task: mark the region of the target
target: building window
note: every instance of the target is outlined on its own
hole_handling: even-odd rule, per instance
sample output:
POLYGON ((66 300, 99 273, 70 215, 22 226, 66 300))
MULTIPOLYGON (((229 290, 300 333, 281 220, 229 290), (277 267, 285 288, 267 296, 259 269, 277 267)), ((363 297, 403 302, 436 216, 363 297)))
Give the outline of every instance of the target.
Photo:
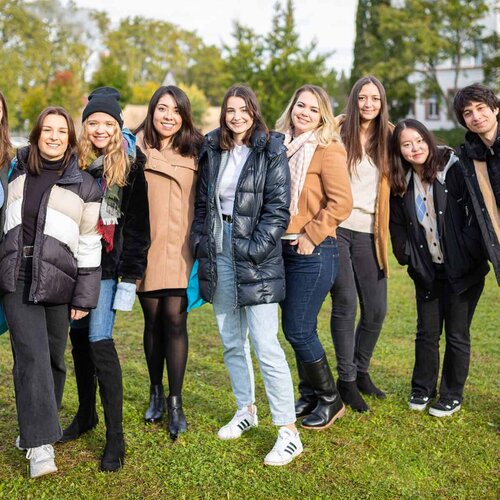
POLYGON ((439 120, 440 117, 439 112, 439 102, 438 97, 434 95, 425 100, 425 118, 428 120, 439 120))

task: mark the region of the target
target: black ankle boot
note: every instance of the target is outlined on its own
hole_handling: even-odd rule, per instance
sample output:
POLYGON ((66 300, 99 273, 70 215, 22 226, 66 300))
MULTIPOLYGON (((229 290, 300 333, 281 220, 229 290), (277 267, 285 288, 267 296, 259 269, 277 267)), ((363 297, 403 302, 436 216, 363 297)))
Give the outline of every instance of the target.
POLYGON ((299 381, 298 388, 300 396, 298 400, 295 403, 295 412, 297 418, 303 417, 309 415, 316 406, 317 404, 317 398, 313 390, 310 386, 310 384, 306 381, 303 367, 301 362, 297 357, 297 366, 299 377, 299 381))
POLYGON ((125 448, 125 444, 123 436, 123 433, 112 434, 106 433, 106 443, 103 455, 101 459, 101 471, 114 472, 119 470, 124 465, 125 448))
POLYGON ((96 409, 96 392, 97 384, 95 374, 95 368, 90 355, 90 347, 88 337, 88 328, 86 329, 70 329, 70 337, 72 345, 72 357, 73 357, 79 404, 78 410, 70 425, 64 429, 63 434, 58 442, 68 442, 77 439, 84 433, 96 427, 98 420, 96 409))
POLYGON ((123 393, 121 368, 114 344, 112 339, 90 343, 92 359, 95 365, 96 371, 104 413, 106 426, 106 444, 101 463, 101 469, 104 471, 116 471, 124 464, 125 447, 123 435, 122 420, 123 393))
POLYGON ((358 412, 366 412, 370 410, 368 406, 362 397, 359 391, 355 380, 350 382, 346 381, 338 380, 337 385, 341 398, 344 403, 348 405, 354 410, 358 412))
POLYGON ((182 400, 181 396, 170 396, 167 398, 168 420, 168 426, 171 438, 176 439, 179 433, 185 432, 187 429, 187 424, 185 416, 183 411, 182 404, 182 400))
POLYGON ((151 385, 150 390, 150 400, 148 409, 146 411, 144 419, 146 423, 154 423, 158 422, 162 420, 165 409, 165 399, 163 385, 151 385))
POLYGON ((356 382, 358 388, 361 393, 368 395, 372 395, 380 399, 386 399, 386 394, 374 384, 370 377, 369 373, 358 372, 356 382))
POLYGON ((302 427, 309 429, 318 430, 327 428, 336 420, 344 415, 345 409, 337 389, 325 355, 320 359, 312 363, 303 363, 302 365, 306 379, 314 390, 317 400, 316 406, 309 416, 303 419, 302 423, 302 427))

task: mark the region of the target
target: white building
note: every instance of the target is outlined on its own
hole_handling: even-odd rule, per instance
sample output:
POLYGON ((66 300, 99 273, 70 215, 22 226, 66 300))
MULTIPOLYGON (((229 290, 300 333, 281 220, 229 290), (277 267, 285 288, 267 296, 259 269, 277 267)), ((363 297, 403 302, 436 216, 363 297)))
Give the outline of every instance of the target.
MULTIPOLYGON (((436 96, 425 97, 418 96, 408 117, 415 118, 425 124, 430 130, 445 129, 450 129, 456 127, 448 113, 447 109, 444 103, 436 96)), ((474 57, 465 58, 462 63, 458 77, 458 89, 473 83, 481 83, 484 79, 484 75, 482 63, 482 55, 481 46, 479 46, 478 55, 474 57)), ((439 66, 437 70, 439 84, 446 93, 453 96, 456 92, 454 86, 455 74, 455 70, 450 61, 439 66)), ((497 2, 496 8, 492 7, 487 15, 482 22, 484 28, 483 35, 486 36, 493 32, 500 34, 500 2, 497 2)), ((410 79, 411 83, 417 83, 422 79, 422 75, 418 73, 414 73, 410 79)))

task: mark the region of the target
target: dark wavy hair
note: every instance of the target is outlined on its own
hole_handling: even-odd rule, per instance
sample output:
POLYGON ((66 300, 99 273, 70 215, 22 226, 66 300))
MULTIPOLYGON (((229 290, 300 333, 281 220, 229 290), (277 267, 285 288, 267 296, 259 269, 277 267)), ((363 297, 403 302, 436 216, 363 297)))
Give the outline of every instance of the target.
POLYGON ((243 139, 245 145, 250 146, 251 137, 255 131, 260 131, 264 133, 267 139, 269 138, 269 130, 263 119, 257 99, 256 95, 251 88, 243 85, 233 85, 227 91, 223 99, 220 116, 220 148, 223 150, 229 150, 233 149, 235 142, 233 137, 233 133, 226 124, 226 117, 229 97, 240 97, 245 103, 248 113, 253 120, 252 126, 246 133, 243 139))
POLYGON ((363 149, 360 138, 361 134, 361 119, 358 102, 359 95, 363 86, 368 84, 372 84, 376 86, 379 92, 381 105, 380 111, 376 118, 370 123, 367 140, 365 147, 366 152, 376 166, 383 174, 388 175, 388 148, 390 137, 390 131, 386 93, 383 85, 378 79, 370 75, 361 78, 355 82, 349 96, 345 112, 345 118, 341 126, 340 133, 343 142, 347 152, 347 162, 350 175, 354 172, 356 164, 362 160, 363 154, 363 149))
POLYGON ((0 91, 0 102, 2 106, 3 111, 2 118, 0 122, 0 168, 2 168, 10 162, 12 147, 10 140, 9 128, 8 119, 8 110, 7 106, 6 101, 2 93, 0 91))
POLYGON ((403 130, 408 129, 412 129, 418 132, 429 148, 429 155, 425 163, 422 167, 421 175, 422 181, 432 184, 436 178, 438 172, 443 169, 449 158, 452 150, 446 147, 438 147, 435 139, 431 132, 420 122, 414 119, 403 119, 397 123, 392 135, 390 142, 390 183, 393 194, 401 195, 405 193, 406 189, 406 174, 412 168, 410 163, 405 160, 401 154, 400 141, 400 137, 403 130))
POLYGON ((136 134, 142 130, 144 133, 144 139, 147 146, 159 150, 161 149, 161 136, 154 127, 153 120, 155 110, 161 97, 167 94, 170 95, 177 105, 178 111, 182 119, 182 124, 180 129, 172 138, 172 149, 185 157, 196 158, 203 142, 203 136, 195 127, 193 121, 191 111, 191 105, 188 97, 179 87, 172 85, 159 87, 154 93, 149 101, 147 115, 143 122, 138 126, 134 132, 136 134))
MULTIPOLYGON (((465 128, 467 128, 463 116, 464 108, 472 102, 479 102, 484 103, 493 110, 500 107, 500 101, 492 89, 484 85, 477 83, 461 88, 454 97, 453 106, 458 122, 465 128)), ((500 121, 500 112, 497 116, 497 120, 500 121)))
POLYGON ((38 117, 34 126, 29 136, 30 147, 27 162, 27 167, 29 172, 35 175, 39 175, 42 168, 42 158, 38 146, 38 142, 40 138, 45 118, 50 115, 55 115, 62 116, 66 121, 68 128, 68 146, 63 157, 62 172, 68 166, 73 155, 77 150, 77 141, 75 129, 73 121, 70 115, 64 108, 57 106, 49 106, 42 111, 38 117))

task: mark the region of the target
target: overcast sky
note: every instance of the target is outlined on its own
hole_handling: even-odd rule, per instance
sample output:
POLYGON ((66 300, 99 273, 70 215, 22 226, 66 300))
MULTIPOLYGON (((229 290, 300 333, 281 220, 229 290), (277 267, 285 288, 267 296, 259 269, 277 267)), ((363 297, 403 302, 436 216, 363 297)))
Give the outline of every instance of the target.
MULTIPOLYGON (((253 0, 246 2, 240 2, 236 0, 75 0, 78 6, 107 11, 113 22, 117 23, 120 18, 131 16, 140 16, 159 19, 174 23, 184 29, 196 31, 206 43, 220 46, 222 42, 231 43, 232 22, 236 20, 260 33, 269 32, 275 0, 253 0)), ((322 52, 336 51, 330 60, 330 66, 338 71, 343 70, 349 73, 352 62, 352 50, 355 33, 355 13, 357 0, 294 0, 296 24, 303 44, 307 44, 315 38, 318 43, 318 49, 322 52)))

